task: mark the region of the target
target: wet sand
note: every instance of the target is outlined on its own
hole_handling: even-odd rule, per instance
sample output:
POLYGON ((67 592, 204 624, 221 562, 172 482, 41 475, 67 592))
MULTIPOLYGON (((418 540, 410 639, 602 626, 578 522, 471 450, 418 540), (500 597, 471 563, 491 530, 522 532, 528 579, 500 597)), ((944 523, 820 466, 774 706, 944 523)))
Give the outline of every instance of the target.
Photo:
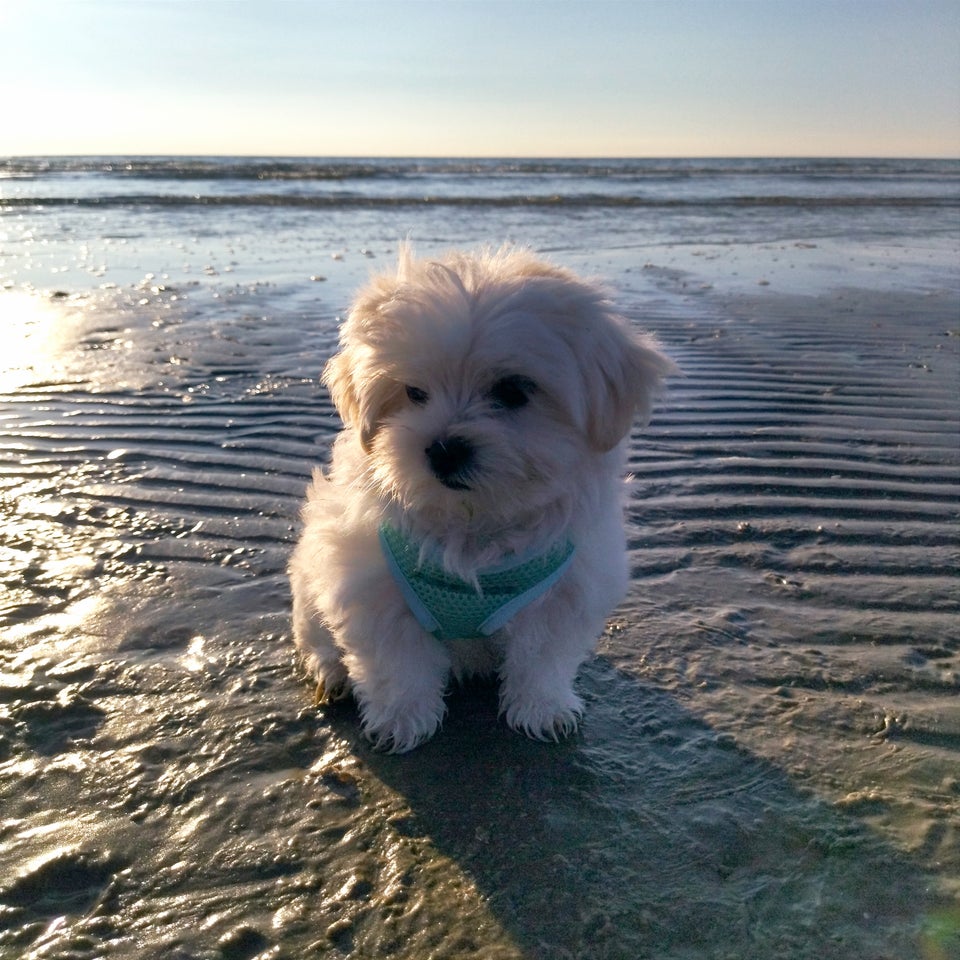
POLYGON ((808 295, 773 287, 715 287, 661 261, 618 279, 645 289, 626 305, 685 369, 632 449, 633 491, 628 518, 635 581, 579 682, 588 709, 581 733, 556 747, 523 740, 498 721, 493 689, 453 690, 443 732, 407 757, 377 755, 363 742, 351 704, 319 712, 293 658, 285 567, 310 466, 323 460, 338 423, 315 378, 350 285, 346 281, 294 302, 253 284, 207 298, 201 289, 148 281, 111 291, 17 298, 25 349, 11 356, 2 386, 3 638, 0 668, 0 957, 327 957, 430 958, 912 958, 947 960, 960 952, 960 622, 957 618, 960 322, 955 290, 826 286, 808 295))

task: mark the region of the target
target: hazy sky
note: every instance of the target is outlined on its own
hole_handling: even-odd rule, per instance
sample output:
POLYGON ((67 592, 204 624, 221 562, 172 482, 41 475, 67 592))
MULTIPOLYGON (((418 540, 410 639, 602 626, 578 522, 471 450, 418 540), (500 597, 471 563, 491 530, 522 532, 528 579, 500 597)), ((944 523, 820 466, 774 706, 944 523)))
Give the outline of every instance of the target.
POLYGON ((960 156, 960 0, 437 0, 179 0, 0 0, 0 155, 110 153, 312 155, 605 156, 813 155, 960 156))

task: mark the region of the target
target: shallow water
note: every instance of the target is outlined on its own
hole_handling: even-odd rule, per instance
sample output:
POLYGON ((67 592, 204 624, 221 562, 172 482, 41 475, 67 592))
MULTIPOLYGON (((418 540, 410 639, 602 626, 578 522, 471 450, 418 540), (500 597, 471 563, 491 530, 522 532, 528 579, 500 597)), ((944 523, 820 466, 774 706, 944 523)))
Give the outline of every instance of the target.
POLYGON ((629 528, 634 584, 578 682, 588 708, 581 733, 558 746, 527 742, 498 722, 493 689, 454 690, 442 733, 403 758, 371 752, 349 704, 319 712, 291 654, 285 569, 309 466, 324 459, 338 422, 316 378, 354 284, 391 257, 399 221, 361 212, 303 220, 285 211, 203 221, 198 212, 133 213, 91 228, 92 211, 16 212, 4 241, 6 350, 2 400, 0 734, 0 957, 106 957, 713 958, 952 958, 960 952, 958 517, 960 297, 949 235, 812 239, 807 232, 734 243, 636 242, 624 218, 598 233, 593 217, 481 210, 475 223, 416 213, 426 249, 529 230, 559 261, 610 277, 629 313, 658 335, 682 368, 649 429, 634 437, 629 528))

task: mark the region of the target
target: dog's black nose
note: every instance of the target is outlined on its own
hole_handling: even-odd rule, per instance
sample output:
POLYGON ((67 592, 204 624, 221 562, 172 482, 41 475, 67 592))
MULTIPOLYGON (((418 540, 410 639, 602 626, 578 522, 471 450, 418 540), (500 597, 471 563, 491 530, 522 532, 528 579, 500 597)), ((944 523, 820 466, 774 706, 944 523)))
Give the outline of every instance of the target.
POLYGON ((464 478, 469 471, 475 456, 475 446, 468 440, 456 436, 434 441, 425 452, 433 472, 442 483, 452 489, 470 489, 464 478))

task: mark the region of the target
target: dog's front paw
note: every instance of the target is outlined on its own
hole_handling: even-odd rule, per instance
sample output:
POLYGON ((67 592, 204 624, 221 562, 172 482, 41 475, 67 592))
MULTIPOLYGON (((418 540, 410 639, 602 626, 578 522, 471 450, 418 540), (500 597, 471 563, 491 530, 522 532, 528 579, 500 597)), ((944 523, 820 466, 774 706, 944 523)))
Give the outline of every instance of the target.
POLYGON ((344 699, 350 695, 351 689, 350 681, 346 671, 341 664, 336 664, 333 669, 318 678, 317 687, 315 693, 315 705, 320 706, 329 704, 344 699))
POLYGON ((351 693, 351 685, 347 670, 343 663, 338 660, 322 659, 314 654, 304 657, 304 666, 310 676, 316 680, 315 706, 326 705, 345 698, 351 693))
POLYGON ((536 740, 556 742, 576 731, 583 712, 582 702, 572 689, 561 691, 549 691, 539 690, 516 692, 504 691, 501 696, 501 713, 510 727, 536 740))
POLYGON ((361 702, 362 729, 375 748, 392 753, 405 753, 420 745, 432 737, 440 727, 446 709, 441 694, 433 696, 387 703, 361 702))

